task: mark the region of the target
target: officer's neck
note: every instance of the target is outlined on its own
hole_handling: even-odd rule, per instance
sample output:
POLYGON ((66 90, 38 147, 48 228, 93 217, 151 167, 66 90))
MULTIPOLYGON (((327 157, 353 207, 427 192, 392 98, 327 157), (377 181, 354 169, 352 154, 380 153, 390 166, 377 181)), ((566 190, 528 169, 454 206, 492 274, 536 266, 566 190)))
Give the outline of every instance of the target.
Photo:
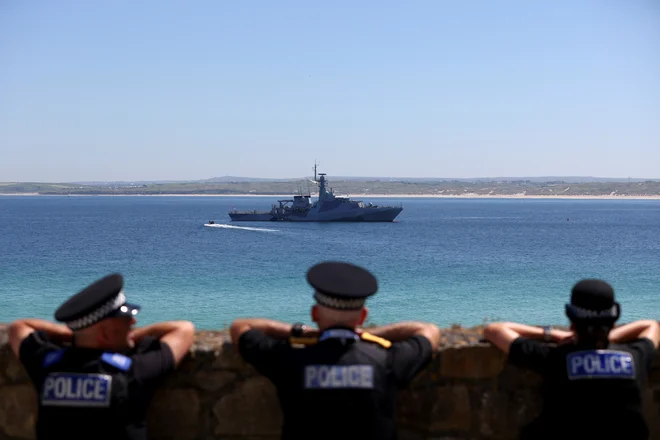
POLYGON ((324 326, 320 327, 319 330, 321 333, 326 331, 333 330, 346 330, 354 332, 356 331, 355 327, 349 325, 343 324, 330 324, 332 325, 324 326))
POLYGON ((575 345, 579 348, 584 349, 607 349, 609 346, 609 341, 594 340, 585 338, 579 339, 581 338, 576 337, 575 345))
POLYGON ((100 351, 106 351, 121 352, 127 349, 129 347, 123 348, 119 348, 113 345, 100 343, 96 339, 92 339, 78 336, 74 335, 72 339, 72 347, 80 349, 100 351))

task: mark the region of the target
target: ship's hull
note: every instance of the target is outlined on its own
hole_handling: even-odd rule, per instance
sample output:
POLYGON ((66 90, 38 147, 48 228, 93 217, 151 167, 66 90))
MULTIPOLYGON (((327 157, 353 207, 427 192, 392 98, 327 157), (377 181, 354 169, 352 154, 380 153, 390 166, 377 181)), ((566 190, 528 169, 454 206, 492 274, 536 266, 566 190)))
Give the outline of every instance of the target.
POLYGON ((229 214, 232 221, 279 221, 302 222, 393 222, 402 211, 402 207, 383 207, 381 208, 364 208, 354 209, 342 212, 315 212, 313 209, 306 212, 300 212, 290 213, 286 215, 276 215, 269 213, 247 213, 233 212, 229 214))
POLYGON ((273 221, 273 216, 270 212, 256 213, 243 213, 237 212, 239 213, 230 213, 229 215, 232 221, 273 221))

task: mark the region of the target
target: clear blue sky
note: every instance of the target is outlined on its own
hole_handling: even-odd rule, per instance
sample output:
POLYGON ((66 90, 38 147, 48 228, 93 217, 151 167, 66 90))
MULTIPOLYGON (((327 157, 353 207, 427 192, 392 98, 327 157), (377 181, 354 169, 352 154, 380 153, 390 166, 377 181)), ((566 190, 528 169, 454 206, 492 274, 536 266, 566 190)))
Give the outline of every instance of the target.
POLYGON ((5 0, 0 3, 0 181, 46 181, 198 179, 225 175, 279 177, 309 176, 315 158, 329 175, 448 177, 575 175, 660 178, 660 3, 656 0, 476 0, 246 1, 196 0, 191 2, 158 0, 127 1, 5 0))

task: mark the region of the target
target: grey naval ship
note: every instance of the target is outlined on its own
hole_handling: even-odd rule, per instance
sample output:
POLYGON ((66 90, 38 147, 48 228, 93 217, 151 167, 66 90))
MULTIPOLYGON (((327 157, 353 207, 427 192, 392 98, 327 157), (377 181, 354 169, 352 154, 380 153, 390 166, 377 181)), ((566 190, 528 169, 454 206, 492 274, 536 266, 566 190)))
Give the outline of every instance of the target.
POLYGON ((324 173, 318 173, 317 179, 317 165, 313 166, 314 174, 313 182, 319 186, 318 200, 312 202, 311 194, 303 195, 302 191, 292 199, 278 200, 278 204, 273 204, 269 211, 239 211, 235 209, 229 211, 229 215, 232 221, 281 221, 304 222, 392 222, 403 210, 403 206, 381 206, 356 200, 352 200, 348 197, 339 197, 335 195, 332 189, 327 187, 328 182, 324 173))

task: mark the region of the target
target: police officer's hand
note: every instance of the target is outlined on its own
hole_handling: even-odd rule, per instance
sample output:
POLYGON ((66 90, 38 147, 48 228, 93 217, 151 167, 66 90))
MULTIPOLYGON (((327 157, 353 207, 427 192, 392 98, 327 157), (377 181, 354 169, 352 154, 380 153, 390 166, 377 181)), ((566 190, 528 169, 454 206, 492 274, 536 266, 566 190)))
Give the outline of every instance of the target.
POLYGON ((574 342, 575 338, 575 334, 571 331, 557 330, 553 330, 551 334, 553 339, 558 345, 562 345, 574 342))

